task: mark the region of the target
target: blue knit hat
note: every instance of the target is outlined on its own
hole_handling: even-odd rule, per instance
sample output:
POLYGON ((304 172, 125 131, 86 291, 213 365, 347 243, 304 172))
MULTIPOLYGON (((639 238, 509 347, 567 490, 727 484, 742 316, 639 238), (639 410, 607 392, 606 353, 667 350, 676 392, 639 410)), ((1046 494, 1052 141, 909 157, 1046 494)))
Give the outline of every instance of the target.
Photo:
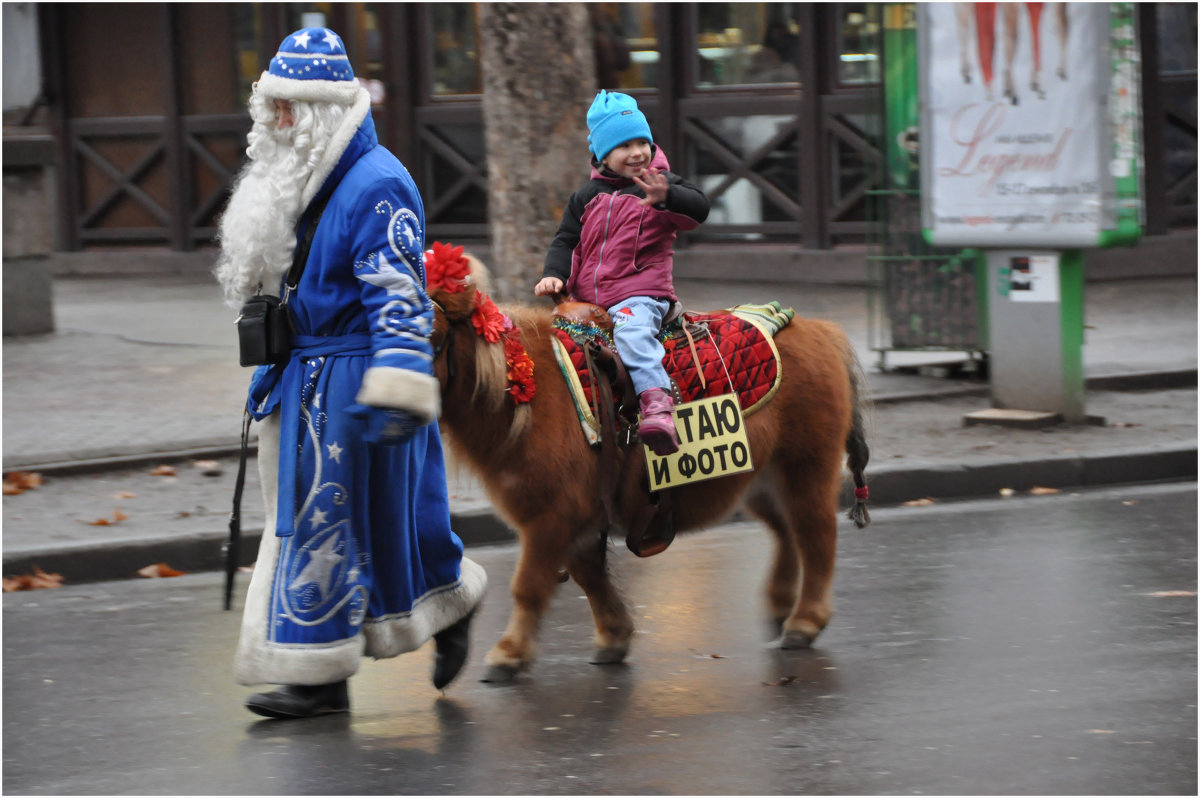
POLYGON ((257 90, 269 97, 285 100, 328 102, 349 105, 354 103, 360 88, 356 80, 341 38, 331 30, 321 27, 310 27, 295 32, 286 37, 257 83, 257 90))
POLYGON ((643 138, 653 144, 653 139, 648 122, 644 114, 638 109, 636 101, 631 96, 617 92, 607 92, 601 89, 587 113, 587 122, 590 132, 588 138, 590 150, 598 161, 602 161, 617 146, 634 139, 643 138))

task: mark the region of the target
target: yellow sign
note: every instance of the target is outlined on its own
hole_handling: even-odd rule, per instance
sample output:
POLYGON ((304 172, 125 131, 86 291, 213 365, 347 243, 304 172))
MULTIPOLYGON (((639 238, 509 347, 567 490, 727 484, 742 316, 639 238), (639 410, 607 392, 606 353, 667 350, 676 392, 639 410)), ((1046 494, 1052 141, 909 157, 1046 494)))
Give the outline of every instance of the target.
POLYGON ((680 404, 675 409, 675 424, 681 443, 679 450, 671 455, 659 457, 645 447, 646 458, 652 491, 753 470, 748 439, 745 431, 743 414, 736 395, 732 393, 680 404))

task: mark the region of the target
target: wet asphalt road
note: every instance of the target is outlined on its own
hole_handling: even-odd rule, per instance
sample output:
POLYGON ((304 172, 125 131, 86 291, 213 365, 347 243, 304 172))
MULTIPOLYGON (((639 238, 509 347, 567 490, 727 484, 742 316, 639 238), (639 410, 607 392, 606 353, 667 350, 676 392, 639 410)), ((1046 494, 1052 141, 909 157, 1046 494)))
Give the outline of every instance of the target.
POLYGON ((258 720, 240 706, 249 691, 231 683, 238 613, 221 613, 219 574, 107 583, 3 595, 3 791, 19 794, 1197 794, 1197 493, 1193 483, 875 511, 874 524, 860 533, 843 520, 835 618, 813 651, 781 652, 765 645, 761 590, 771 543, 757 524, 732 524, 679 540, 666 554, 643 562, 614 548, 615 568, 637 611, 639 634, 627 666, 589 666, 591 626, 585 600, 572 582, 562 586, 543 627, 541 658, 531 672, 509 687, 480 684, 483 652, 499 637, 508 613, 507 583, 517 551, 509 545, 472 549, 492 579, 465 675, 440 697, 428 682, 431 647, 390 661, 367 662, 351 684, 353 715, 285 722, 258 720))

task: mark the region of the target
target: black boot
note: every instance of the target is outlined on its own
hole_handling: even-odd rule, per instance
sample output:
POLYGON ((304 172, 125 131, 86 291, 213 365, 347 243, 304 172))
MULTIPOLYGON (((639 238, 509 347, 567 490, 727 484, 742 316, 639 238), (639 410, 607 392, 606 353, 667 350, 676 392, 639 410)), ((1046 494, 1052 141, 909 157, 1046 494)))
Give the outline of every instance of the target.
POLYGON ((434 635, 436 649, 432 680, 435 688, 441 690, 457 677, 467 659, 469 639, 469 627, 475 613, 474 608, 469 614, 452 625, 434 635))
POLYGON ((298 685, 286 685, 272 692, 252 694, 246 701, 246 707, 251 711, 262 716, 281 719, 310 717, 321 714, 347 712, 349 708, 347 681, 343 680, 339 682, 316 686, 298 685))

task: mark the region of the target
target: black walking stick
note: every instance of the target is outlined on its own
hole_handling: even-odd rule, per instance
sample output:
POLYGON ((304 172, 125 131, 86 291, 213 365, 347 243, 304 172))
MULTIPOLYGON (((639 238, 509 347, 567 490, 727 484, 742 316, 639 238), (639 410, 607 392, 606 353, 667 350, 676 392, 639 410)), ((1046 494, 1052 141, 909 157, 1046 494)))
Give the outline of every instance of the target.
POLYGON ((240 507, 243 490, 247 457, 249 430, 252 418, 247 407, 244 414, 241 437, 241 450, 229 524, 230 536, 225 548, 225 567, 224 610, 230 610, 235 576, 240 560, 241 527, 240 522, 240 507))

